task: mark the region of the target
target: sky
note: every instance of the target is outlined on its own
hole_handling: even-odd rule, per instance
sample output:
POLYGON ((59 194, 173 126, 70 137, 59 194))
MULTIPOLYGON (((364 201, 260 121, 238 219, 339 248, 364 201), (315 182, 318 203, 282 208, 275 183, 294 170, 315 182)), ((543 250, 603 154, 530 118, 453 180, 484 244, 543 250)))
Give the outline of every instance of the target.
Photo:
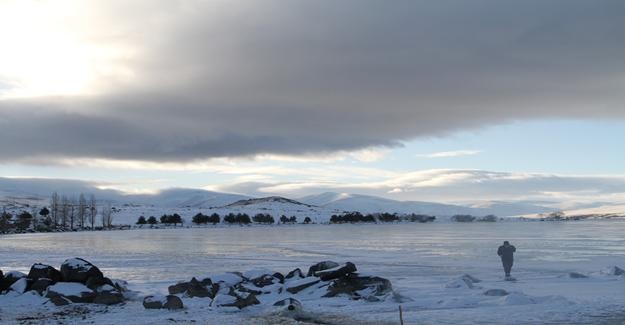
POLYGON ((523 200, 569 202, 625 202, 625 41, 625 5, 622 1, 532 0, 519 2, 483 1, 450 1, 296 0, 291 1, 101 0, 88 1, 0 0, 0 178, 19 179, 77 180, 101 188, 140 194, 173 187, 199 188, 259 196, 274 195, 301 196, 329 191, 376 195, 401 200, 456 202, 483 200, 523 200))

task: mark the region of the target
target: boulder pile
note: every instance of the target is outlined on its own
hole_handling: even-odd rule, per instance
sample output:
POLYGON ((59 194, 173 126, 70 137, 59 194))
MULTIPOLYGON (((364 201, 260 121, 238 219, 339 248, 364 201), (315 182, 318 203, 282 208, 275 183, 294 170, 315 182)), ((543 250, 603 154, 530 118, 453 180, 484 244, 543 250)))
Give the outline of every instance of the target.
MULTIPOLYGON (((235 307, 239 309, 268 302, 275 306, 283 306, 288 310, 301 310, 301 303, 295 298, 299 295, 326 297, 346 296, 353 300, 380 301, 393 296, 393 292, 391 282, 384 278, 359 274, 356 265, 350 262, 342 264, 331 261, 323 261, 310 266, 307 273, 298 268, 284 274, 278 272, 264 271, 234 272, 202 278, 193 278, 187 282, 180 282, 168 287, 169 297, 193 298, 193 297, 210 299, 210 305, 216 307, 235 307)), ((148 309, 155 308, 170 308, 165 306, 166 297, 147 296, 144 300, 144 307, 148 309)))
POLYGON ((98 267, 81 258, 69 258, 62 263, 59 270, 49 265, 38 263, 32 265, 28 274, 14 271, 4 274, 0 269, 0 294, 6 294, 12 292, 22 294, 32 291, 43 297, 48 298, 51 303, 58 306, 67 305, 73 303, 90 303, 108 305, 118 304, 125 301, 124 293, 127 285, 124 281, 115 280, 105 277, 98 267))

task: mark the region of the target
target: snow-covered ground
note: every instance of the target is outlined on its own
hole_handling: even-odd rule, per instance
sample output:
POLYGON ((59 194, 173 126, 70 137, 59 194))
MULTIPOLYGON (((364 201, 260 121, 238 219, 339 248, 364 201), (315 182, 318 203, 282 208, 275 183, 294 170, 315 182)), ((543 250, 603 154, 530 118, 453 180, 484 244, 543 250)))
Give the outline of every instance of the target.
MULTIPOLYGON (((406 324, 525 323, 593 323, 619 316, 625 309, 625 277, 610 275, 608 267, 625 265, 625 222, 595 220, 564 223, 540 222, 517 222, 458 224, 451 223, 367 225, 312 225, 202 228, 39 234, 0 236, 0 269, 27 272, 32 263, 41 262, 57 266, 68 257, 83 257, 97 265, 109 276, 129 281, 130 287, 143 295, 166 292, 168 286, 180 280, 188 280, 193 276, 215 275, 230 271, 245 271, 262 268, 286 273, 297 267, 304 269, 320 260, 353 261, 360 271, 390 279, 396 292, 412 300, 401 303, 406 324), (501 264, 495 253, 502 240, 509 240, 518 248, 513 273, 518 282, 502 282, 501 264), (482 281, 470 287, 460 278, 466 273, 482 281), (511 294, 504 296, 488 296, 483 293, 490 289, 503 289, 511 294), (570 277, 569 272, 576 272, 589 276, 581 279, 570 277)), ((41 305, 41 298, 26 294, 22 296, 0 296, 0 322, 9 323, 32 316, 37 324, 45 316, 48 320, 85 321, 143 324, 167 322, 171 320, 216 324, 270 324, 286 320, 276 318, 270 303, 238 311, 214 309, 208 306, 207 298, 184 299, 187 310, 181 312, 145 310, 139 298, 122 306, 106 307, 51 307, 41 305)), ((304 311, 323 318, 330 324, 368 323, 375 324, 398 324, 398 303, 391 299, 381 302, 350 301, 346 298, 320 298, 311 295, 302 299, 304 311)))

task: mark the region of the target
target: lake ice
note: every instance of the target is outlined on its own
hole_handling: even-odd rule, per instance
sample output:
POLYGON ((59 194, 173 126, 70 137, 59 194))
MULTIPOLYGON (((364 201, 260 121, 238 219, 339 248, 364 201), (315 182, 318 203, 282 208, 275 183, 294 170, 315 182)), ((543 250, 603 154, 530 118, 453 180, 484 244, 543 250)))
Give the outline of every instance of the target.
MULTIPOLYGON (((608 274, 606 270, 612 266, 625 266, 625 221, 594 220, 575 222, 508 222, 461 224, 456 223, 351 225, 312 225, 161 229, 148 229, 124 231, 35 234, 0 236, 0 269, 27 272, 33 263, 39 262, 57 266, 70 257, 82 257, 97 265, 106 275, 128 281, 131 288, 143 294, 167 293, 167 286, 194 276, 208 276, 231 271, 247 271, 255 269, 268 269, 285 273, 297 267, 305 269, 310 265, 323 260, 333 260, 340 263, 350 261, 356 264, 360 272, 388 278, 396 291, 413 301, 401 303, 407 323, 526 323, 563 322, 592 323, 601 319, 618 319, 625 308, 625 278, 608 274), (502 282, 503 272, 496 250, 503 240, 508 240, 518 248, 512 273, 518 282, 502 282), (452 285, 465 273, 482 280, 472 288, 452 285), (482 293, 490 289, 502 289, 511 294, 504 296, 487 296, 482 293), (587 279, 569 278, 570 271, 589 275, 587 279)), ((169 318, 203 321, 214 320, 227 323, 261 321, 265 310, 258 308, 236 313, 221 313, 198 306, 200 312, 179 313, 143 310, 139 302, 131 302, 127 306, 110 308, 108 312, 89 315, 97 322, 113 322, 120 319, 132 319, 135 323, 164 321, 169 318)), ((397 323, 397 303, 390 301, 378 303, 355 302, 340 298, 303 300, 304 309, 321 314, 345 314, 355 321, 388 322, 397 323)), ((0 302, 0 320, 7 321, 29 312, 4 297, 0 302)), ((189 311, 202 303, 196 299, 189 299, 189 311)))

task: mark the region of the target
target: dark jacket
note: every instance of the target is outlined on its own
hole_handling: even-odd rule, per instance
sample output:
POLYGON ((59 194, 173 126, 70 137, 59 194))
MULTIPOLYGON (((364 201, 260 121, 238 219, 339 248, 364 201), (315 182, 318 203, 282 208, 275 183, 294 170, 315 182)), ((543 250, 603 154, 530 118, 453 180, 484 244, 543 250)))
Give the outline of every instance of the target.
POLYGON ((502 260, 508 261, 512 261, 513 259, 513 255, 516 250, 516 248, 512 245, 503 245, 498 248, 497 254, 501 257, 502 260))

